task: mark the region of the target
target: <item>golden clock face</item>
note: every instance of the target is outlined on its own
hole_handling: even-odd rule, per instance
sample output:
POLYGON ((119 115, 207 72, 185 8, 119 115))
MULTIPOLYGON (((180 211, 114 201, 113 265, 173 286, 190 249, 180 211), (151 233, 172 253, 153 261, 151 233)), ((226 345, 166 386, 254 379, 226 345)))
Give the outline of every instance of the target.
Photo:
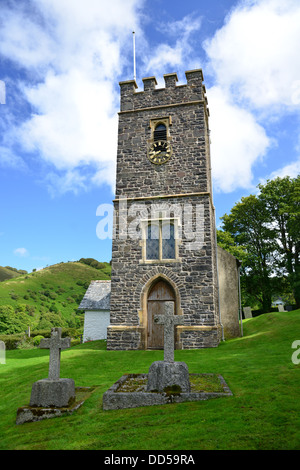
POLYGON ((167 141, 156 141, 152 143, 151 143, 149 147, 148 153, 148 157, 151 162, 159 165, 165 163, 170 159, 171 155, 171 147, 169 142, 167 141))

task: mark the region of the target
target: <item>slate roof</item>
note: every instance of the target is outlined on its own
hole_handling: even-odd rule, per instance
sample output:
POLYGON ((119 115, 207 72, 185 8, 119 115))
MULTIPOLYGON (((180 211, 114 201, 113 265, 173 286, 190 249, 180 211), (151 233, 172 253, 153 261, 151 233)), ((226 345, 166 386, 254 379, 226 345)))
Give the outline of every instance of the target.
POLYGON ((90 284, 78 308, 85 310, 110 310, 110 302, 111 280, 93 280, 90 284))

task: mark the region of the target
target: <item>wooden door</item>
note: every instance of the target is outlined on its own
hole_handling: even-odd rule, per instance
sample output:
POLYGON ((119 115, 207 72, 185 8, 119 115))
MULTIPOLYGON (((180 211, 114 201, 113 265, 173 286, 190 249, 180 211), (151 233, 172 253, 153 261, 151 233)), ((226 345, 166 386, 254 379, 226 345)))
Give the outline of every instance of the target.
POLYGON ((148 324, 148 349, 163 349, 164 345, 164 326, 159 324, 154 323, 154 316, 159 315, 164 313, 164 303, 167 301, 174 301, 174 312, 176 312, 175 305, 175 294, 173 288, 167 282, 160 280, 152 287, 149 293, 148 298, 147 306, 148 324))

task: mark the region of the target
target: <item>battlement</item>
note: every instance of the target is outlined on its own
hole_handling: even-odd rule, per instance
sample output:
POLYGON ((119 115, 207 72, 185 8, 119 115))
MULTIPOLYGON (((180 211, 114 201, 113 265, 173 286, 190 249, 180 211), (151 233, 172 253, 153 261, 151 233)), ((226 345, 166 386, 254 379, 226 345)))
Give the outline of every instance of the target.
POLYGON ((121 100, 120 111, 133 111, 149 107, 166 106, 171 106, 174 104, 193 102, 201 100, 207 101, 205 95, 205 87, 203 83, 203 74, 201 69, 198 69, 185 72, 187 84, 177 86, 178 78, 176 73, 164 74, 165 88, 157 88, 157 81, 154 76, 142 78, 144 89, 139 92, 136 80, 123 81, 119 83, 121 100))

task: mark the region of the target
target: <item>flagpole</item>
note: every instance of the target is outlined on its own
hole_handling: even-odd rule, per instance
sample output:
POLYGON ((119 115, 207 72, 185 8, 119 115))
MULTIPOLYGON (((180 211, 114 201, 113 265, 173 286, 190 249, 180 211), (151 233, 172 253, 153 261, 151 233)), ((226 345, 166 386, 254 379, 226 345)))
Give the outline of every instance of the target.
POLYGON ((135 33, 133 30, 133 59, 134 75, 134 79, 136 82, 136 66, 135 49, 135 33))

